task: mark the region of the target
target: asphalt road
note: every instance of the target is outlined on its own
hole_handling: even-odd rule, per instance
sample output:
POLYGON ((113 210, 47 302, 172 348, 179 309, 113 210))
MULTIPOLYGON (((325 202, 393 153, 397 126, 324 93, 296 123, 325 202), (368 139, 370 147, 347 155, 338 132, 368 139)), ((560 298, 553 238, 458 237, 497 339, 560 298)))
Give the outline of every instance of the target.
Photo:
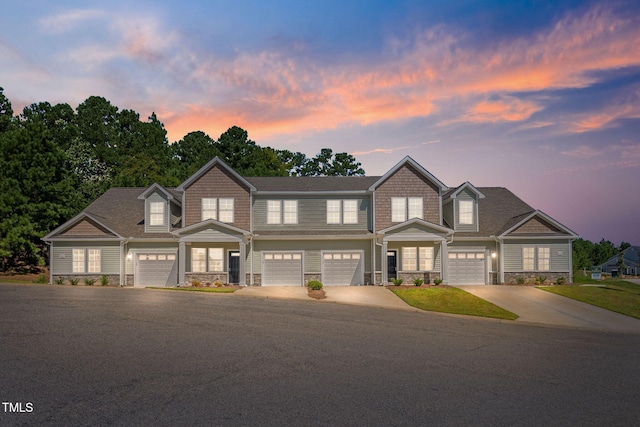
POLYGON ((114 288, 31 285, 0 285, 0 401, 0 421, 0 425, 354 425, 484 425, 499 426, 582 425, 637 425, 640 412, 640 336, 543 327, 396 310, 301 301, 265 300, 226 295, 114 288))

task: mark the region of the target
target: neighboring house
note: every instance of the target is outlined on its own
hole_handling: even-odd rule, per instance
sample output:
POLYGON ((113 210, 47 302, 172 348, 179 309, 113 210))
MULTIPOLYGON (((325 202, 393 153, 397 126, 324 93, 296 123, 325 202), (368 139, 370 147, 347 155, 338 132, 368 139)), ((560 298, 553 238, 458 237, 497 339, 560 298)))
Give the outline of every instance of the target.
POLYGON ((311 280, 320 280, 326 285, 353 285, 386 284, 393 278, 403 278, 407 284, 417 277, 431 282, 438 277, 448 284, 484 284, 513 283, 519 278, 532 280, 541 275, 553 280, 561 277, 570 281, 572 272, 571 243, 577 235, 541 211, 535 210, 503 187, 476 187, 468 182, 456 187, 448 187, 412 159, 408 156, 380 177, 242 177, 217 157, 176 188, 165 188, 155 183, 148 188, 112 188, 76 216, 47 235, 44 240, 50 244, 51 281, 57 278, 110 276, 111 282, 129 286, 169 286, 189 284, 192 280, 266 286, 300 286, 311 280))
POLYGON ((602 272, 609 273, 613 275, 629 275, 634 276, 640 274, 639 266, 640 246, 631 246, 622 252, 625 268, 621 272, 618 266, 619 260, 619 253, 611 257, 604 263, 599 266, 602 270, 602 272))

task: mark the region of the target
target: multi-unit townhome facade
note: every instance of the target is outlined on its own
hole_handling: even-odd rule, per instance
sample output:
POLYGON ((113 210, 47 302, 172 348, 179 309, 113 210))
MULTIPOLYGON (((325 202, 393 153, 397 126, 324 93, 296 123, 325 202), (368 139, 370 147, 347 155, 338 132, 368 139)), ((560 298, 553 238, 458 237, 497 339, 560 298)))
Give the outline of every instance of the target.
POLYGON ((43 238, 50 246, 50 280, 108 276, 111 283, 129 286, 166 286, 189 285, 193 280, 255 286, 301 286, 312 280, 319 280, 326 285, 385 285, 393 278, 403 278, 406 283, 421 277, 428 283, 438 278, 449 284, 499 284, 539 278, 572 280, 571 242, 579 236, 544 213, 531 207, 504 187, 475 187, 468 181, 456 187, 448 187, 411 158, 407 156, 381 177, 242 177, 217 157, 176 188, 165 188, 157 184, 144 188, 112 188, 76 216, 43 238))

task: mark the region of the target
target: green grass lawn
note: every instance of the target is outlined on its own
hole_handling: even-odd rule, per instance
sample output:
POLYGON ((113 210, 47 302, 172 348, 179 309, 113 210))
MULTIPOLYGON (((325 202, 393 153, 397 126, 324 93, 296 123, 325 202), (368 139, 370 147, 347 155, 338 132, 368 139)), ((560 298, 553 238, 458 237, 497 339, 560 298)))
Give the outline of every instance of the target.
POLYGON ((234 292, 239 288, 233 287, 177 287, 148 287, 151 289, 169 290, 180 291, 206 292, 217 293, 232 293, 234 292))
POLYGON ((390 288, 394 293, 408 304, 412 306, 423 310, 447 313, 514 320, 519 317, 515 314, 510 312, 460 289, 451 287, 432 287, 430 288, 390 288))
POLYGON ((596 284, 601 286, 564 286, 540 287, 540 289, 603 308, 612 311, 640 319, 640 285, 635 284, 618 278, 609 278, 600 281, 592 280, 588 277, 575 275, 574 281, 579 284, 596 284))

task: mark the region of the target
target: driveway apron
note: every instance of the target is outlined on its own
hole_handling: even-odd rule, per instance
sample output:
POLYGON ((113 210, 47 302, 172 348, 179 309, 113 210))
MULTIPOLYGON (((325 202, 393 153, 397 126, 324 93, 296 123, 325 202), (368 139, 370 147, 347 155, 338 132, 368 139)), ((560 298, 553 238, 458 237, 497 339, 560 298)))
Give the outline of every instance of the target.
POLYGON ((461 289, 501 307, 518 315, 516 322, 526 322, 620 332, 635 333, 640 333, 640 320, 551 293, 533 287, 488 285, 486 286, 460 286, 461 289))

